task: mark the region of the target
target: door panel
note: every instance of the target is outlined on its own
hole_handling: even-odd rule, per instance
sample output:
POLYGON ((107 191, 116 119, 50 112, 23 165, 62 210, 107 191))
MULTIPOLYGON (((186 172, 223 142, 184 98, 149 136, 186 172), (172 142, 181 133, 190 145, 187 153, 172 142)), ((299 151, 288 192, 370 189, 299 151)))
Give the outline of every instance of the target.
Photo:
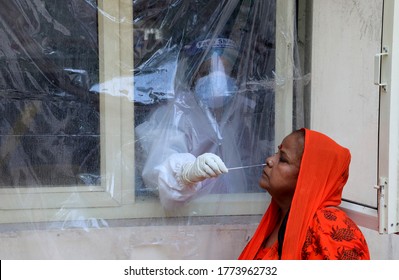
POLYGON ((352 156, 349 179, 344 191, 344 199, 363 205, 377 207, 376 191, 373 186, 377 184, 378 142, 379 88, 373 83, 374 71, 374 55, 380 52, 381 46, 381 35, 383 0, 358 0, 349 2, 344 0, 330 0, 328 1, 313 1, 312 60, 311 105, 311 128, 326 133, 342 145, 350 149, 352 156))

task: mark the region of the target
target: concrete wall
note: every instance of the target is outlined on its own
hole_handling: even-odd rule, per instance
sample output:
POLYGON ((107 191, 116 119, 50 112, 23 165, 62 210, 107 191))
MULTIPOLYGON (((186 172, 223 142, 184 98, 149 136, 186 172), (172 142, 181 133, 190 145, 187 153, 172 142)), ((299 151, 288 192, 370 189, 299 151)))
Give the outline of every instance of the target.
POLYGON ((11 225, 8 229, 0 233, 0 259, 40 259, 44 260, 59 259, 63 260, 76 259, 99 260, 103 259, 120 260, 128 260, 132 259, 143 260, 149 259, 194 260, 217 259, 221 260, 236 259, 239 255, 256 228, 258 217, 243 217, 231 222, 229 218, 215 220, 211 218, 204 223, 196 220, 194 225, 186 221, 181 225, 165 220, 159 221, 159 225, 142 226, 138 225, 123 225, 119 222, 115 225, 105 228, 57 229, 57 225, 54 230, 48 225, 42 228, 21 229, 11 225), (228 223, 223 225, 223 220, 228 223), (170 224, 166 226, 161 224, 170 224))
MULTIPOLYGON (((251 223, 219 225, 161 226, 137 226, 102 228, 92 229, 14 230, 0 233, 0 259, 28 260, 33 259, 49 260, 54 259, 67 260, 71 259, 102 260, 127 260, 131 259, 142 260, 177 260, 181 259, 190 260, 233 260, 237 258, 256 228, 256 222, 251 223)), ((372 260, 382 260, 399 259, 399 235, 381 235, 372 230, 361 228, 367 240, 372 260)))

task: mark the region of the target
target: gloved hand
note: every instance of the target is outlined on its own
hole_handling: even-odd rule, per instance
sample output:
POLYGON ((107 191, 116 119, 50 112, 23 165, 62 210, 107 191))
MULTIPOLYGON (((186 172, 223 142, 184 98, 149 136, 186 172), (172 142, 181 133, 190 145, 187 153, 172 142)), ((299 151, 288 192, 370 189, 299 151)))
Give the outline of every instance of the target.
POLYGON ((220 174, 227 173, 228 170, 224 163, 219 156, 211 153, 206 153, 197 157, 193 163, 188 163, 184 165, 183 164, 181 177, 185 184, 191 185, 201 181, 208 178, 215 177, 219 176, 220 174))

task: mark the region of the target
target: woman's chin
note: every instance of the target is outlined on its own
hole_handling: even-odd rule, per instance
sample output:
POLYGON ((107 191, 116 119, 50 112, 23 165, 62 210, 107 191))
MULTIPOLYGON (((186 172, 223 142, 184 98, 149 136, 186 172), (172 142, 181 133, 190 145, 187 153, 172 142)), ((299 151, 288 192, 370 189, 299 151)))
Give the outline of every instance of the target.
POLYGON ((267 179, 266 179, 262 176, 260 180, 259 181, 259 187, 267 191, 269 190, 269 184, 267 179))

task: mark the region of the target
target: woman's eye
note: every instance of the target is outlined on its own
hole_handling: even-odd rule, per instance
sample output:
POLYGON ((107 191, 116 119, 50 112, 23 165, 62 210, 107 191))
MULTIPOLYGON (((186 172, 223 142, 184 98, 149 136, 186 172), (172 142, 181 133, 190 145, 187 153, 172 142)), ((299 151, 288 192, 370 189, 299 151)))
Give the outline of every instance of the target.
POLYGON ((284 157, 280 157, 279 161, 285 163, 287 163, 287 161, 284 157))

